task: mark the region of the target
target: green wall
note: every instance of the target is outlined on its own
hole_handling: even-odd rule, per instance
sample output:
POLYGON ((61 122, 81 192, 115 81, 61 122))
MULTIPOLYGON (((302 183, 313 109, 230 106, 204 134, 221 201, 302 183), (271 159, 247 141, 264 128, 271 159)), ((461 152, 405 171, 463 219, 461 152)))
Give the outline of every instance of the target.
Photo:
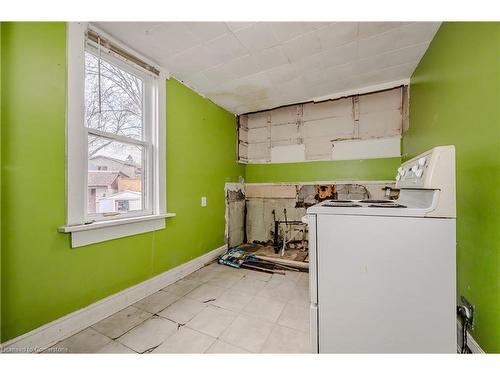
MULTIPOLYGON (((2 310, 2 295, 1 280, 2 258, 1 253, 2 255, 1 226, 1 167, 0 170, 0 322, 1 324, 2 310)), ((2 113, 1 109, 2 105, 1 106, 2 101, 1 96, 2 91, 1 88, 2 87, 1 82, 2 71, 1 67, 2 57, 2 49, 1 45, 2 37, 2 22, 0 22, 0 168, 1 166, 1 128, 2 130, 1 121, 2 117, 1 113, 2 113)), ((0 341, 1 343, 2 331, 2 327, 0 323, 0 341)))
POLYGON ((246 168, 246 182, 252 183, 273 182, 295 182, 349 180, 394 180, 395 173, 400 164, 400 158, 386 158, 382 159, 340 161, 321 161, 294 163, 272 164, 248 164, 246 168))
POLYGON ((69 235, 57 233, 57 228, 65 223, 65 127, 66 85, 66 23, 1 23, 1 35, 1 188, 1 269, 1 309, 2 341, 8 340, 203 254, 224 244, 224 183, 244 175, 244 167, 237 164, 235 147, 236 131, 235 117, 172 79, 167 82, 167 202, 168 210, 177 214, 175 218, 167 219, 166 229, 71 250, 69 235), (200 207, 201 195, 207 196, 208 207, 200 207))
MULTIPOLYGON (((1 341, 5 341, 196 257, 224 243, 224 183, 245 175, 245 167, 236 163, 235 147, 236 129, 234 116, 204 99, 173 79, 167 82, 167 205, 178 216, 168 220, 166 229, 71 250, 69 236, 57 233, 57 227, 65 223, 65 176, 66 28, 64 23, 0 23, 0 30, 0 106, 1 224, 0 241, 1 259, 1 341), (201 195, 208 197, 208 207, 200 208, 201 195)), ((410 128, 403 138, 403 151, 406 159, 438 144, 454 144, 457 149, 457 224, 458 294, 467 296, 477 309, 477 325, 472 333, 483 348, 491 352, 500 352, 500 297, 498 277, 500 265, 500 237, 498 211, 500 202, 499 107, 500 76, 499 65, 500 29, 498 24, 480 24, 444 23, 415 73, 411 83, 410 128)), ((247 182, 286 182, 328 180, 392 180, 400 158, 378 160, 334 161, 246 166, 247 182)))
POLYGON ((486 352, 500 352, 500 187, 500 23, 444 23, 439 30, 424 57, 418 66, 411 80, 410 97, 410 128, 403 138, 403 155, 408 159, 434 146, 452 144, 456 146, 457 216, 457 264, 458 296, 463 295, 476 307, 476 326, 471 333, 486 352))

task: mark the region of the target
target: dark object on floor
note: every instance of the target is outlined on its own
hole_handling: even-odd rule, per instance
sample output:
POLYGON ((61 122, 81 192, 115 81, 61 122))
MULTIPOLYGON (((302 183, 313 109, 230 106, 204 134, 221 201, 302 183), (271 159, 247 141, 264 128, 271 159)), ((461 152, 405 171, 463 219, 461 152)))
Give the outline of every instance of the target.
POLYGON ((241 247, 237 247, 229 248, 227 252, 219 257, 218 263, 230 266, 236 268, 245 268, 267 273, 272 273, 285 274, 284 270, 296 271, 300 271, 300 268, 294 267, 276 262, 271 257, 271 260, 263 259, 259 259, 259 257, 250 252, 246 251, 241 247))

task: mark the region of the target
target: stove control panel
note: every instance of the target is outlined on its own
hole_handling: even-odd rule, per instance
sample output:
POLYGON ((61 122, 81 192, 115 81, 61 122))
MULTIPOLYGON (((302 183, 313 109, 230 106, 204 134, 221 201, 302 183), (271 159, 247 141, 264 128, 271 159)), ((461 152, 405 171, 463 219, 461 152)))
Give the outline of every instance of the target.
POLYGON ((395 178, 397 188, 437 189, 441 189, 445 186, 451 184, 455 185, 455 159, 454 146, 438 146, 402 164, 398 170, 395 178))

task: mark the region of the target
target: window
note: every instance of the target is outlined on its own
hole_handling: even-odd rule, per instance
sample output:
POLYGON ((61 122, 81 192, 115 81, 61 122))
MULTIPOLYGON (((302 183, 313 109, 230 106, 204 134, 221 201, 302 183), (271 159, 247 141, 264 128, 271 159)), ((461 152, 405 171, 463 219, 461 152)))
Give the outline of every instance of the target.
POLYGON ((85 55, 85 126, 88 144, 87 153, 88 158, 87 191, 87 215, 90 220, 103 220, 120 215, 134 216, 148 214, 152 214, 152 194, 150 194, 152 155, 153 143, 151 138, 152 118, 153 78, 142 72, 102 53, 99 46, 87 44, 85 55), (119 205, 112 204, 112 196, 129 192, 132 187, 136 197, 132 206, 126 201, 119 200, 119 205), (100 194, 92 194, 95 189, 100 189, 100 194), (129 183, 123 184, 123 179, 129 183))
POLYGON ((72 234, 72 247, 82 246, 87 244, 163 228, 165 217, 174 216, 166 213, 165 200, 165 86, 166 74, 142 57, 105 34, 84 23, 68 23, 68 97, 67 120, 67 223, 59 231, 72 234))

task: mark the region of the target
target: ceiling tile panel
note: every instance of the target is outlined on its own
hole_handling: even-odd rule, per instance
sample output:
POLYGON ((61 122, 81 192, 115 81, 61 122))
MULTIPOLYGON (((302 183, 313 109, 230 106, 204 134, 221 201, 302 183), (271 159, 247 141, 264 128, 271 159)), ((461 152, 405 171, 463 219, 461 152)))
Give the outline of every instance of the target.
POLYGON ((296 38, 301 35, 320 28, 326 27, 330 24, 326 22, 272 22, 272 29, 275 37, 281 42, 296 38))
POLYGON ((248 27, 239 30, 233 33, 237 38, 246 48, 252 52, 256 52, 275 46, 279 44, 272 31, 270 23, 256 23, 248 27))
POLYGON ((409 78, 423 55, 441 23, 417 22, 122 22, 98 22, 96 26, 168 70, 171 74, 224 108, 235 113, 262 110, 295 102, 308 101, 315 98, 409 78))
POLYGON ((323 57, 325 66, 327 68, 352 62, 357 60, 358 50, 358 42, 352 42, 347 44, 334 48, 328 50, 323 53, 323 57))
POLYGON ((184 24, 200 41, 205 42, 214 39, 223 35, 230 32, 226 24, 218 22, 184 22, 184 24))
POLYGON ((351 43, 357 40, 358 36, 358 23, 354 22, 346 22, 342 23, 335 23, 318 31, 320 41, 322 48, 326 50, 332 48, 338 47, 345 44, 351 43))
POLYGON ((291 62, 295 62, 308 56, 316 54, 322 51, 318 33, 317 31, 313 31, 290 40, 283 43, 284 47, 285 53, 291 62))

